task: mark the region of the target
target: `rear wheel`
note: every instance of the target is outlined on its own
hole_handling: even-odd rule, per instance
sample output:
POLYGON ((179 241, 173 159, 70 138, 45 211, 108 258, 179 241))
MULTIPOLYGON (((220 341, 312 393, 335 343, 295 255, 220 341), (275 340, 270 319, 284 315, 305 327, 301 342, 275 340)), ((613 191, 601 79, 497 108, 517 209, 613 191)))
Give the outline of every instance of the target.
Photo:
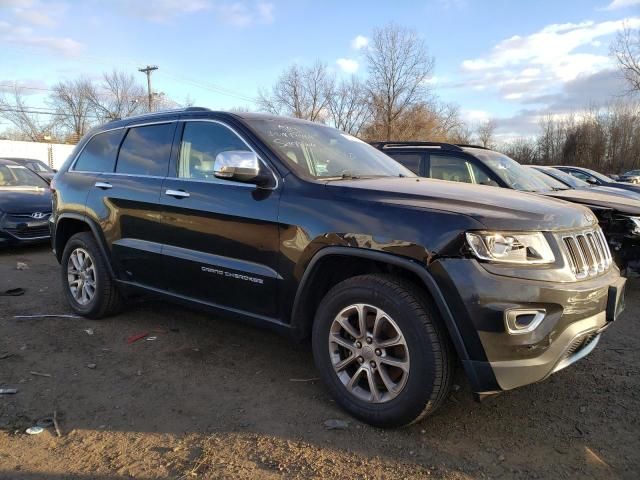
POLYGON ((449 393, 452 371, 452 356, 448 339, 430 302, 413 284, 402 279, 383 275, 363 275, 343 281, 326 294, 316 314, 313 332, 313 351, 316 364, 324 381, 339 404, 354 416, 375 426, 394 427, 409 424, 435 411, 449 393))
POLYGON ((106 262, 92 234, 88 232, 81 232, 72 236, 65 246, 61 260, 62 270, 62 280, 66 297, 72 309, 80 315, 97 319, 116 314, 122 307, 122 298, 109 274, 106 262))

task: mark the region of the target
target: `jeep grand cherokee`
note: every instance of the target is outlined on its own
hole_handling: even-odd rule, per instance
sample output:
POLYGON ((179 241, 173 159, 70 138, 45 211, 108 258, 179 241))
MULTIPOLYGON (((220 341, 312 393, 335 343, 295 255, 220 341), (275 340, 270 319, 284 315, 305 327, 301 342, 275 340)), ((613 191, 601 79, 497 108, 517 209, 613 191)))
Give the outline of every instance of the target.
POLYGON ((519 192, 417 178, 410 171, 364 142, 327 126, 292 119, 246 113, 220 113, 198 107, 114 121, 87 134, 53 181, 54 214, 50 224, 66 296, 73 310, 92 319, 114 314, 133 291, 154 292, 173 300, 265 326, 302 338, 310 336, 314 358, 321 377, 338 403, 356 417, 379 427, 409 424, 436 410, 449 393, 455 358, 461 362, 477 397, 539 381, 590 353, 622 308, 624 285, 593 214, 587 208, 519 192))

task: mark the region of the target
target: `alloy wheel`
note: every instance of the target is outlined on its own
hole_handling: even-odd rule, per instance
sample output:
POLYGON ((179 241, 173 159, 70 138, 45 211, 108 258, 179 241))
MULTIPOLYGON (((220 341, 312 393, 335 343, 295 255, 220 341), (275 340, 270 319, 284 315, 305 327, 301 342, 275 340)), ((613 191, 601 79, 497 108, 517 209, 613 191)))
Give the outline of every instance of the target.
POLYGON ((410 367, 409 350, 404 336, 396 322, 384 311, 374 306, 366 304, 353 304, 340 311, 333 321, 330 329, 328 345, 330 356, 334 371, 348 392, 361 400, 372 403, 385 403, 397 397, 405 387, 408 378, 410 367))
POLYGON ((68 260, 67 271, 68 286, 72 295, 76 302, 82 305, 86 305, 92 300, 95 295, 96 289, 96 272, 94 263, 92 258, 88 251, 82 248, 76 248, 71 253, 68 260))

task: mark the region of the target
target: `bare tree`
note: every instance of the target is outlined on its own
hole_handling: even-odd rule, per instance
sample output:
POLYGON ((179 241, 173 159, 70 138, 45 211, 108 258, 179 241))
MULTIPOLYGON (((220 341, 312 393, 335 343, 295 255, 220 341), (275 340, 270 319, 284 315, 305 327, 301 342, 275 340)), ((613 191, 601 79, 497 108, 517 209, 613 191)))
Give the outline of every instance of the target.
POLYGON ((467 145, 472 143, 473 134, 469 127, 463 123, 460 125, 452 129, 449 133, 447 140, 448 142, 456 144, 465 144, 467 145))
POLYGON ((521 163, 526 165, 530 164, 534 164, 538 162, 537 149, 536 142, 532 139, 521 137, 522 138, 517 138, 501 146, 499 150, 506 155, 521 163))
POLYGON ((494 143, 494 139, 496 124, 494 120, 489 119, 477 126, 476 131, 476 135, 480 144, 486 148, 491 148, 494 143))
POLYGON ((619 68, 630 87, 630 92, 640 92, 640 29, 632 29, 627 26, 623 30, 618 33, 610 48, 611 55, 615 57, 619 68))
POLYGON ((64 81, 59 83, 53 87, 53 91, 50 97, 50 103, 60 117, 61 122, 72 137, 78 140, 88 131, 91 126, 91 104, 88 93, 93 87, 88 79, 82 78, 70 81, 64 81))
POLYGON ((371 112, 365 87, 354 75, 348 80, 344 80, 339 83, 328 98, 327 107, 329 118, 334 127, 355 136, 359 135, 363 127, 369 120, 371 116, 371 112))
POLYGON ((28 106, 19 88, 15 86, 10 95, 0 95, 0 116, 10 122, 15 128, 17 137, 30 141, 42 141, 46 136, 50 136, 56 125, 57 116, 47 112, 28 106))
POLYGON ((87 98, 91 110, 100 121, 104 122, 124 118, 139 112, 143 112, 146 108, 146 93, 143 86, 136 82, 133 75, 115 70, 109 73, 104 73, 101 84, 97 85, 87 82, 86 89, 87 98))
POLYGON ((312 66, 307 68, 296 65, 292 65, 283 73, 272 87, 270 92, 266 91, 259 92, 258 104, 262 110, 276 114, 284 114, 312 121, 323 121, 327 114, 328 103, 333 87, 334 80, 328 73, 326 64, 319 61, 312 66))
POLYGON ((368 66, 369 76, 367 84, 376 119, 383 125, 385 140, 390 140, 396 134, 395 123, 406 111, 418 104, 427 100, 429 92, 426 80, 431 76, 434 66, 434 58, 428 55, 426 45, 414 31, 390 23, 385 27, 374 31, 371 43, 366 55, 368 66))

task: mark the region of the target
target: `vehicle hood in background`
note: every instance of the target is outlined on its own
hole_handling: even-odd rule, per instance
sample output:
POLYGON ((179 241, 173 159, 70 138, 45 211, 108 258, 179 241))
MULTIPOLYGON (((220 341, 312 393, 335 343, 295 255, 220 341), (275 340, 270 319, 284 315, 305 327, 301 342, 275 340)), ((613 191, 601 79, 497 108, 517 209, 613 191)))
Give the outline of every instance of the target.
POLYGON ((23 213, 46 212, 52 212, 52 207, 51 194, 49 190, 45 188, 27 187, 0 187, 0 211, 8 213, 23 213))
POLYGON ((560 199, 587 205, 610 208, 620 213, 629 215, 640 216, 640 200, 636 200, 628 197, 597 191, 569 189, 571 190, 554 191, 545 193, 545 195, 560 199))

